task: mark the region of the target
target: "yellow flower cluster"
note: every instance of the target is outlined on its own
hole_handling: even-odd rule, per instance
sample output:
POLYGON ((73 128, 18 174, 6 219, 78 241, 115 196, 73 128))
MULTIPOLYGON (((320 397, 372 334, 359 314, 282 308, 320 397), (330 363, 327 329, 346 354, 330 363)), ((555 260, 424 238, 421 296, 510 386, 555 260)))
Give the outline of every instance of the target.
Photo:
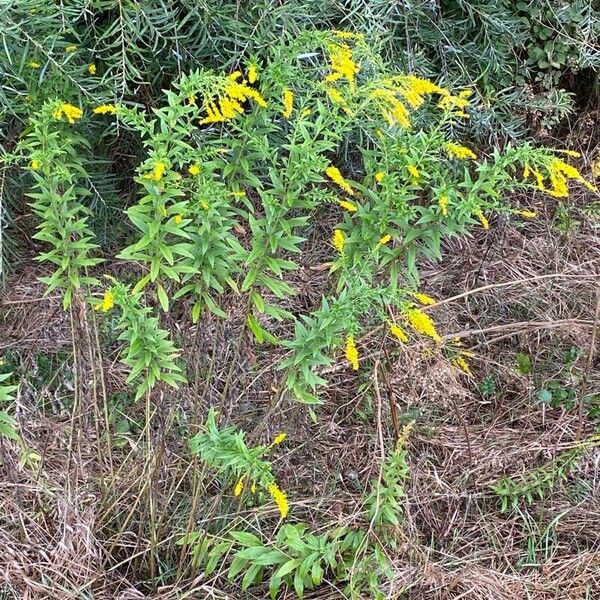
POLYGON ((272 445, 276 445, 280 444, 286 439, 287 435, 287 433, 279 433, 274 439, 272 443, 272 445))
POLYGON ((358 351, 352 336, 348 336, 346 341, 345 356, 348 361, 352 367, 353 370, 359 370, 359 358, 358 351))
POLYGON ((238 497, 239 496, 240 496, 244 488, 244 477, 243 477, 238 480, 234 489, 234 496, 238 497))
POLYGON ((331 87, 327 87, 326 92, 327 94, 333 102, 340 105, 347 114, 351 114, 351 110, 350 110, 346 101, 341 93, 335 88, 331 87))
POLYGON ((438 203, 441 210, 443 216, 447 216, 448 214, 449 197, 445 195, 442 195, 439 199, 438 203))
POLYGON ((188 172, 190 175, 195 176, 199 175, 200 171, 200 166, 196 164, 192 164, 188 169, 188 172))
POLYGON ((340 200, 342 201, 339 201, 339 205, 350 212, 355 212, 358 210, 357 206, 350 202, 344 200, 340 200))
POLYGON ((95 75, 97 70, 97 69, 96 65, 92 63, 93 64, 88 65, 88 73, 91 75, 95 75))
MULTIPOLYGON (((554 158, 547 167, 548 173, 550 179, 551 187, 547 188, 545 184, 543 175, 537 170, 533 171, 538 189, 551 195, 558 198, 568 197, 569 194, 568 185, 569 180, 575 180, 582 184, 591 191, 597 192, 597 188, 593 184, 583 177, 577 168, 558 158, 554 158)), ((526 180, 530 174, 529 166, 526 165, 523 175, 526 180)), ((569 155, 574 151, 564 151, 569 155)))
POLYGON ((413 308, 406 311, 406 318, 410 326, 417 332, 431 338, 437 342, 441 341, 441 337, 438 333, 432 319, 426 314, 419 309, 413 308))
POLYGON ((143 176, 146 179, 154 181, 158 181, 162 179, 166 170, 166 166, 164 162, 160 161, 156 161, 153 170, 143 176))
POLYGON ((534 211, 523 210, 518 212, 519 215, 525 218, 532 219, 537 217, 537 213, 538 212, 534 211))
POLYGON ((344 178, 338 168, 332 166, 327 168, 325 172, 327 176, 343 190, 348 194, 352 196, 356 194, 352 188, 344 178))
POLYGON ((263 108, 267 106, 266 102, 259 92, 244 83, 238 83, 236 80, 242 75, 239 71, 230 75, 223 94, 218 97, 217 101, 209 101, 207 109, 207 116, 200 121, 200 124, 205 124, 229 121, 244 111, 242 103, 249 99, 254 101, 263 108))
POLYGON ((417 109, 424 103, 426 96, 435 94, 446 96, 450 93, 446 89, 439 86, 428 80, 411 75, 401 79, 398 88, 400 93, 412 108, 417 109))
POLYGON ((391 239, 392 239, 390 234, 385 234, 387 235, 382 236, 379 241, 379 245, 385 245, 391 241, 391 239))
POLYGON ((469 115, 463 110, 468 107, 470 103, 468 99, 472 95, 472 90, 463 90, 457 95, 453 95, 449 93, 443 94, 442 98, 438 104, 438 107, 449 112, 454 116, 469 118, 469 115))
POLYGON ((473 151, 467 147, 462 145, 449 142, 446 145, 446 149, 450 157, 454 157, 461 160, 468 159, 477 159, 477 155, 473 151))
POLYGON ((433 298, 425 294, 416 292, 411 295, 419 302, 419 303, 425 306, 433 305, 436 304, 436 300, 433 298))
POLYGON ((390 331, 399 341, 403 343, 408 343, 409 339, 408 335, 406 333, 401 327, 394 323, 390 327, 390 331))
POLYGON ((107 290, 104 295, 102 302, 96 308, 106 313, 114 307, 114 296, 111 290, 107 290))
POLYGON ((39 62, 35 61, 29 61, 28 66, 33 69, 39 69, 41 68, 41 64, 39 62))
POLYGON ((41 163, 39 160, 35 159, 33 159, 30 164, 31 169, 33 170, 37 170, 41 167, 41 163))
POLYGON ((374 177, 377 183, 381 183, 385 177, 385 173, 381 171, 380 171, 376 173, 374 177))
POLYGON ((409 173, 415 182, 417 182, 418 181, 420 177, 420 173, 417 167, 413 165, 409 165, 408 164, 407 169, 409 173))
POLYGON ((330 44, 329 48, 330 67, 333 72, 325 78, 326 81, 331 82, 344 78, 352 85, 359 70, 358 66, 353 60, 352 49, 346 44, 330 44))
POLYGON ((248 72, 247 74, 249 84, 253 84, 257 81, 258 77, 257 67, 254 63, 250 63, 248 67, 248 72))
POLYGON ((345 244, 345 237, 343 232, 339 229, 335 229, 332 239, 332 243, 335 248, 339 253, 343 253, 344 248, 345 244))
POLYGON ((283 103, 284 109, 281 114, 286 118, 288 118, 292 115, 293 111, 294 99, 294 95, 292 91, 286 88, 283 93, 283 103))
POLYGON ((105 104, 99 106, 94 109, 93 108, 93 113, 96 114, 100 115, 105 114, 116 114, 117 110, 116 106, 112 104, 105 104))
POLYGON ((475 213, 476 217, 477 216, 481 223, 482 227, 487 231, 490 227, 489 221, 481 210, 477 210, 475 213))
POLYGON ((53 112, 52 115, 56 120, 62 120, 64 116, 70 124, 75 124, 75 122, 83 116, 83 112, 80 108, 65 102, 61 102, 53 112))
POLYGON ((411 124, 410 122, 408 109, 396 96, 396 91, 381 87, 374 90, 371 97, 375 99, 381 99, 380 108, 384 117, 390 126, 399 125, 405 128, 409 128, 411 124))
POLYGON ((463 371, 465 373, 470 376, 473 376, 470 366, 466 360, 461 356, 458 356, 453 359, 453 364, 463 371))
POLYGON ((268 491, 278 507, 282 519, 286 518, 289 511, 289 506, 286 493, 279 488, 275 483, 268 485, 268 491))
POLYGON ((77 50, 77 46, 75 45, 70 45, 66 47, 65 50, 68 53, 73 53, 77 50))

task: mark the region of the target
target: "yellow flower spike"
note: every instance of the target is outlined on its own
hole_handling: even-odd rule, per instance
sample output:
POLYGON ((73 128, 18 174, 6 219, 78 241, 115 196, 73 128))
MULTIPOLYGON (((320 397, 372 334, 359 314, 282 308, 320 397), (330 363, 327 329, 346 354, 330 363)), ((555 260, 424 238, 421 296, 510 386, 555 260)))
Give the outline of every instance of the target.
POLYGON ((96 65, 92 63, 93 64, 88 65, 88 67, 87 69, 89 74, 91 75, 95 75, 97 71, 97 69, 96 65))
POLYGON ((35 61, 29 61, 28 66, 32 69, 39 69, 41 68, 41 64, 39 62, 35 61))
POLYGON ((209 205, 206 201, 202 201, 201 204, 201 205, 204 210, 208 210, 209 209, 209 205))
POLYGON ((279 488, 275 483, 268 485, 268 491, 278 507, 282 519, 286 518, 289 511, 289 506, 286 493, 279 488))
POLYGON ((282 433, 284 432, 280 433, 273 439, 272 445, 276 445, 280 444, 286 439, 287 435, 287 433, 282 433))
POLYGON ((30 168, 34 170, 38 170, 41 166, 41 162, 39 160, 35 159, 33 159, 30 163, 30 168))
POLYGON ((346 43, 340 44, 332 44, 329 46, 330 62, 330 67, 333 72, 325 78, 326 81, 331 82, 344 78, 352 85, 355 81, 355 77, 359 70, 359 68, 353 60, 352 50, 346 43))
POLYGON ((379 183, 381 183, 385 177, 385 173, 381 171, 378 171, 375 175, 374 177, 376 182, 379 183))
POLYGON ((545 188, 543 175, 538 171, 534 169, 533 173, 536 179, 537 186, 540 191, 546 191, 546 188, 545 188))
POLYGON ((339 229, 335 229, 332 239, 332 243, 335 248, 340 254, 343 253, 345 244, 345 236, 343 232, 339 229))
POLYGON ((65 50, 68 53, 73 53, 77 50, 77 46, 75 45, 70 45, 66 47, 65 50))
POLYGON ((114 295, 111 290, 107 290, 104 295, 101 304, 97 305, 96 309, 106 313, 114 307, 114 295))
POLYGON ((161 161, 156 161, 155 165, 153 169, 150 173, 145 174, 143 177, 148 180, 157 181, 161 180, 166 170, 166 165, 161 161))
POLYGON ((419 303, 425 306, 428 306, 436 304, 436 300, 433 298, 425 294, 416 292, 411 295, 419 302, 419 303))
POLYGON ((344 178, 338 168, 331 166, 325 170, 326 175, 344 191, 349 195, 354 196, 355 192, 352 188, 344 178))
POLYGON ((390 327, 390 331, 399 341, 403 343, 408 343, 409 339, 408 335, 406 333, 401 327, 394 323, 390 327))
POLYGON ((61 102, 55 110, 53 111, 52 116, 57 120, 61 120, 64 116, 70 124, 73 125, 79 119, 83 116, 83 112, 80 108, 65 102, 61 102))
POLYGON ((240 70, 236 70, 227 76, 228 79, 235 82, 243 76, 242 72, 240 70))
POLYGON ((359 356, 358 351, 352 336, 348 336, 346 341, 345 356, 354 371, 359 370, 359 356))
POLYGON ((195 94, 192 94, 187 97, 187 104, 190 106, 196 106, 197 98, 195 94))
POLYGON ((409 173, 415 181, 418 181, 420 177, 420 173, 417 167, 413 165, 409 165, 408 164, 407 169, 409 173))
POLYGON ((341 201, 338 201, 340 206, 350 212, 355 212, 358 210, 357 206, 350 202, 343 200, 339 200, 341 201))
POLYGON ((537 217, 537 212, 535 211, 531 211, 523 210, 518 212, 519 215, 525 218, 532 219, 537 217))
POLYGON ((234 496, 239 497, 241 494, 244 488, 244 477, 243 477, 238 480, 238 481, 235 486, 233 493, 234 493, 234 496))
POLYGON ((327 87, 326 90, 327 95, 331 98, 332 101, 345 107, 346 103, 346 102, 344 98, 340 92, 336 89, 331 87, 327 87))
POLYGON ((448 216, 449 211, 448 210, 449 201, 449 197, 445 195, 444 195, 440 197, 438 202, 441 212, 443 216, 448 216))
POLYGON ((255 482, 253 482, 251 486, 251 493, 255 494, 256 492, 257 487, 255 482))
POLYGON ((195 176, 199 175, 200 171, 200 166, 196 164, 192 164, 188 169, 188 172, 190 175, 195 176))
POLYGON ((176 214, 174 218, 174 220, 175 224, 179 224, 181 223, 183 219, 183 215, 181 214, 176 214))
POLYGON ((409 324, 416 332, 427 336, 439 343, 442 339, 436 329, 434 322, 428 315, 419 309, 415 308, 407 310, 406 317, 409 324))
POLYGON ((382 236, 379 241, 379 245, 385 245, 390 242, 392 238, 391 235, 387 234, 383 236, 382 236))
POLYGON ((93 108, 93 113, 98 115, 109 114, 116 114, 117 110, 116 106, 112 104, 106 104, 98 106, 94 110, 93 108))
POLYGON ((461 160, 468 159, 477 159, 477 155, 471 150, 467 147, 462 145, 449 142, 446 145, 446 149, 450 157, 454 157, 461 160))
POLYGON ((529 164, 526 164, 523 171, 523 179, 528 179, 530 175, 531 172, 529 164))
POLYGON ((463 357, 459 356, 455 358, 454 358, 452 362, 456 366, 465 373, 470 376, 473 376, 470 366, 466 360, 463 357))
POLYGON ((250 63, 248 66, 248 70, 247 74, 249 84, 254 84, 258 79, 258 74, 257 67, 254 63, 250 63))
POLYGON ((481 210, 477 210, 475 214, 478 218, 480 221, 483 228, 483 229, 488 230, 490 227, 489 221, 481 210))
POLYGON ((288 89, 285 89, 283 93, 283 98, 282 102, 283 102, 284 109, 281 114, 287 119, 292 115, 294 109, 293 105, 294 105, 294 92, 288 89))

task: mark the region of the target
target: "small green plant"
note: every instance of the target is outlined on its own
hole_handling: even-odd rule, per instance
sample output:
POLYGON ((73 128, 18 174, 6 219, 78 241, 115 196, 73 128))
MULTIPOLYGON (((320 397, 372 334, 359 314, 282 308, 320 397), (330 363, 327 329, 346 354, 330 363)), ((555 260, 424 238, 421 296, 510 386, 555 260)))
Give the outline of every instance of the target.
MULTIPOLYGON (((17 427, 18 425, 17 421, 5 410, 0 410, 0 435, 14 440, 18 439, 17 427)), ((9 385, 6 381, 11 377, 12 373, 0 374, 0 407, 9 402, 14 400, 13 393, 17 388, 17 385, 9 385)))
POLYGON ((566 480, 570 471, 582 455, 582 448, 577 447, 562 453, 549 463, 539 468, 527 471, 521 475, 509 477, 504 477, 490 487, 501 501, 501 512, 516 509, 522 501, 529 505, 538 500, 543 500, 554 488, 557 483, 566 480))
POLYGON ((497 385, 495 379, 492 375, 486 375, 481 381, 479 385, 479 389, 482 396, 487 397, 491 397, 497 395, 497 385))

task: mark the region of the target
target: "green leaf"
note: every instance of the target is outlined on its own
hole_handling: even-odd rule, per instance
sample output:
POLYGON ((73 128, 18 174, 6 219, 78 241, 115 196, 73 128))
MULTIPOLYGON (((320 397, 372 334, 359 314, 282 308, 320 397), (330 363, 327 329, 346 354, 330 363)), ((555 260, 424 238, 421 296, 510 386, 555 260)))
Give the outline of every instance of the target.
POLYGON ((157 289, 157 296, 163 311, 168 313, 169 307, 169 300, 165 290, 161 284, 158 284, 157 289))

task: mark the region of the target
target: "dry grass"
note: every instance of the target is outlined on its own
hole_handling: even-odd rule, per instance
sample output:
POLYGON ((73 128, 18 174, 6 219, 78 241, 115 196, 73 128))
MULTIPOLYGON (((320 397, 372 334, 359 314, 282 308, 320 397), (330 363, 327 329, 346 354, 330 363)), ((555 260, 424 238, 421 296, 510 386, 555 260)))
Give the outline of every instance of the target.
MULTIPOLYGON (((176 314, 169 325, 193 365, 197 356, 202 385, 156 398, 151 457, 144 450, 143 407, 118 394, 127 391, 115 341, 108 340, 102 356, 108 394, 129 419, 129 429, 113 430, 111 468, 102 435, 101 396, 86 398, 72 421, 69 382, 55 370, 40 389, 33 385, 40 353, 68 356, 57 361, 71 371, 69 322, 56 299, 45 299, 31 267, 13 278, 2 303, 0 351, 14 353, 25 377, 16 406, 24 443, 0 442, 0 598, 93 598, 98 599, 267 598, 266 590, 243 594, 217 575, 207 579, 187 568, 178 574, 179 548, 174 543, 186 526, 195 471, 185 445, 196 409, 203 415, 209 406, 220 406, 223 421, 244 428, 256 442, 284 429, 290 435, 275 457, 275 470, 292 501, 291 518, 307 521, 319 531, 333 524, 361 522, 362 497, 394 435, 388 406, 393 401, 401 422, 416 421, 409 444, 410 480, 406 490, 404 524, 393 559, 396 573, 388 598, 584 600, 600 597, 600 448, 591 444, 565 480, 539 501, 502 514, 491 486, 504 475, 519 476, 545 464, 593 433, 596 425, 573 410, 552 409, 538 402, 536 391, 549 380, 563 378, 581 392, 580 378, 586 371, 588 392, 600 392, 600 378, 594 353, 591 370, 587 366, 600 274, 600 241, 596 224, 575 208, 579 229, 559 235, 553 222, 554 206, 543 198, 522 198, 523 205, 538 210, 540 218, 525 225, 500 220, 489 230, 447 245, 443 263, 423 266, 423 289, 444 300, 430 310, 449 343, 459 336, 462 349, 473 352, 471 378, 451 367, 448 352, 422 343, 399 349, 378 333, 368 336, 362 349, 373 369, 361 369, 358 377, 341 364, 328 373, 331 383, 315 424, 304 409, 276 392, 276 367, 281 351, 255 347, 240 328, 236 298, 227 299, 231 320, 206 319, 194 347, 196 332, 176 314), (147 493, 158 506, 158 589, 146 587, 150 566, 147 493), (517 351, 531 357, 532 375, 521 375, 514 369, 517 351), (484 397, 477 385, 487 375, 494 377, 497 393, 484 397), (582 351, 577 361, 566 367, 560 354, 574 345, 582 351)), ((322 256, 306 256, 290 309, 301 312, 315 307, 328 280, 322 256)), ((234 504, 224 504, 232 519, 266 533, 275 522, 275 509, 247 508, 236 514, 234 504)), ((206 476, 202 482, 203 496, 194 519, 198 528, 208 523, 221 491, 218 481, 206 476)), ((327 586, 306 596, 310 598, 343 598, 341 591, 327 586)), ((98 366, 84 360, 85 371, 99 372, 98 366)))

